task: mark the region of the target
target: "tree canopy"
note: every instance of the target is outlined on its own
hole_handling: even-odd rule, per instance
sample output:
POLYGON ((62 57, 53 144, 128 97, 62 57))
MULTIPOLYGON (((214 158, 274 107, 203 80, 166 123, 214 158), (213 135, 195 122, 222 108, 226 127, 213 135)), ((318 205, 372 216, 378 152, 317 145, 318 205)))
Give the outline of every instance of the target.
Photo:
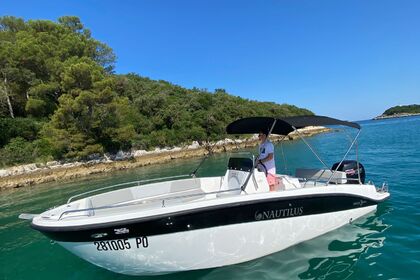
POLYGON ((113 73, 115 56, 111 48, 91 37, 90 31, 85 28, 78 17, 68 16, 60 17, 57 22, 45 20, 25 20, 18 18, 6 16, 0 18, 0 161, 2 165, 53 159, 79 159, 86 158, 93 154, 133 149, 148 149, 186 144, 194 140, 200 142, 220 139, 225 137, 225 125, 238 118, 248 116, 288 116, 313 114, 310 111, 286 104, 276 104, 272 102, 258 102, 231 95, 222 89, 217 89, 213 92, 197 88, 187 89, 162 80, 156 81, 134 73, 123 75, 113 73), (19 150, 25 153, 24 157, 15 155, 19 150))
POLYGON ((413 105, 408 105, 396 106, 389 108, 382 114, 387 116, 404 113, 411 114, 419 114, 420 112, 420 105, 412 104, 413 105))

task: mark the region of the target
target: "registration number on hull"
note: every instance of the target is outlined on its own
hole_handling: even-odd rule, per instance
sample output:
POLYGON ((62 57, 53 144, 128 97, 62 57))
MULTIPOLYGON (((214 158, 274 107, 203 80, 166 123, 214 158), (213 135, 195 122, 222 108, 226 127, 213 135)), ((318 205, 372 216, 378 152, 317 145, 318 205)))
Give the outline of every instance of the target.
POLYGON ((147 248, 149 245, 148 238, 145 236, 141 237, 136 237, 133 245, 127 238, 125 239, 108 240, 104 241, 94 241, 93 243, 96 247, 97 251, 117 251, 134 249, 147 248))

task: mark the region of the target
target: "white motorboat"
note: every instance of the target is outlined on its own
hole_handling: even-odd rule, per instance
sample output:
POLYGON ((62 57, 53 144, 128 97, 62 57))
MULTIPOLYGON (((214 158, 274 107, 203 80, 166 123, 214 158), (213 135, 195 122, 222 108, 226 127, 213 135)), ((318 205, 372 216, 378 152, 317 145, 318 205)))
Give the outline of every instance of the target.
MULTIPOLYGON (((359 124, 318 116, 283 118, 254 117, 237 120, 227 127, 227 132, 233 134, 250 134, 265 130, 275 134, 286 135, 294 131, 300 135, 299 128, 316 125, 342 125, 359 130, 343 159, 331 168, 317 169, 297 169, 295 176, 278 174, 277 191, 270 191, 265 174, 256 169, 256 161, 251 157, 233 157, 229 159, 226 175, 217 177, 195 177, 197 169, 192 174, 126 183, 89 191, 72 197, 63 205, 46 211, 38 215, 22 214, 21 218, 32 219, 31 227, 39 231, 82 259, 114 272, 131 275, 151 275, 218 267, 245 262, 277 252, 301 242, 321 235, 338 228, 376 209, 378 204, 389 197, 387 186, 377 187, 370 183, 365 184, 365 168, 357 161, 346 161, 345 158, 354 145, 360 133, 359 124)), ((311 150, 323 162, 308 143, 304 140, 311 150)))

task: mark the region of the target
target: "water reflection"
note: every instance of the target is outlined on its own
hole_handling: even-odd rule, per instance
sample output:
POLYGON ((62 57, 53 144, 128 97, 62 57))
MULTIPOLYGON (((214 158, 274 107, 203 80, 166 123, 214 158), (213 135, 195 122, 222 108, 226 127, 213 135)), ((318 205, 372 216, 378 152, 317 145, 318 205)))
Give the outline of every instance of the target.
POLYGON ((309 242, 316 246, 317 250, 313 250, 312 257, 308 256, 308 268, 302 273, 298 275, 300 279, 348 279, 354 272, 354 267, 360 258, 370 259, 369 263, 373 263, 373 259, 381 255, 375 250, 380 248, 384 245, 385 239, 384 231, 391 226, 384 223, 382 216, 390 210, 380 206, 376 214, 372 214, 353 224, 344 227, 338 230, 309 242))

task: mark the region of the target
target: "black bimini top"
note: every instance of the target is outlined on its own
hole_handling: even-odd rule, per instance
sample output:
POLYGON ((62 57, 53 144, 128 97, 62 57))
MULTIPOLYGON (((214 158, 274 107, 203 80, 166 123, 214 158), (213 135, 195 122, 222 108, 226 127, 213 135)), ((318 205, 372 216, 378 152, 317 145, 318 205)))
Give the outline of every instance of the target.
POLYGON ((323 116, 297 116, 293 117, 276 118, 270 117, 251 117, 239 119, 229 124, 226 129, 228 134, 252 134, 261 132, 268 132, 276 119, 276 123, 271 133, 273 134, 286 135, 295 130, 294 128, 298 129, 310 126, 317 126, 340 125, 351 127, 358 129, 361 128, 359 124, 340 120, 323 116))

